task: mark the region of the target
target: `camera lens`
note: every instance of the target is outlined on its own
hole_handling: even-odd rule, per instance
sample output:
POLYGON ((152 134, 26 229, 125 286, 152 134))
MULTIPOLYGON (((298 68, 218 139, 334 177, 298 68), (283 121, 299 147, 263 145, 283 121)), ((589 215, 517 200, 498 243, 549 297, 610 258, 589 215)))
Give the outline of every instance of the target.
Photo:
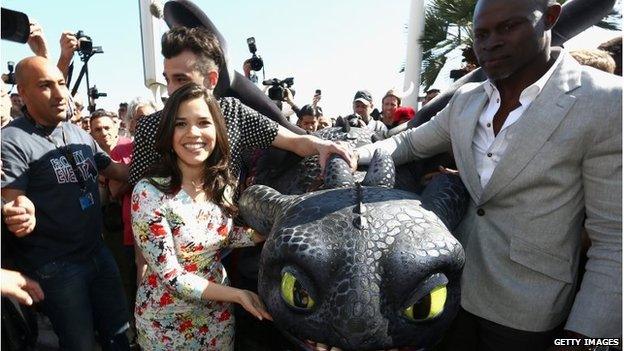
POLYGON ((84 41, 80 41, 80 51, 85 54, 89 54, 91 53, 93 49, 92 42, 90 41, 82 40, 84 41))
POLYGON ((258 57, 253 57, 252 59, 251 57, 250 63, 251 69, 254 71, 258 71, 262 69, 263 67, 263 60, 258 57))

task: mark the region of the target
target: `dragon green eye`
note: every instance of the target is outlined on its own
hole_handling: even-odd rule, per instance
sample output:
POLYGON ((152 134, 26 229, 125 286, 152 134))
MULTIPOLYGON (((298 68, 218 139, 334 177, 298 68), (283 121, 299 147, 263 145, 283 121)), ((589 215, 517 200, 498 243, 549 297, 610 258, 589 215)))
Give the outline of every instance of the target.
POLYGON ((284 272, 282 275, 281 288, 281 293, 283 298, 290 306, 299 308, 304 309, 310 309, 314 306, 315 302, 292 274, 288 272, 284 272))
POLYGON ((411 320, 416 321, 424 321, 436 317, 443 311, 447 295, 447 289, 445 285, 439 285, 433 289, 430 293, 419 300, 404 310, 404 315, 411 320))

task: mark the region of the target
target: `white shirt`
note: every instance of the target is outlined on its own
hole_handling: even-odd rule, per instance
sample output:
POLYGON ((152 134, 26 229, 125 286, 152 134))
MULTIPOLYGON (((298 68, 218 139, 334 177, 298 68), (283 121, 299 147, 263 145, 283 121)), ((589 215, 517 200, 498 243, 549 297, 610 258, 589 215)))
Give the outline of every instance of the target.
POLYGON ((543 89, 546 83, 564 56, 560 54, 555 62, 545 74, 534 83, 523 90, 519 98, 520 106, 514 110, 510 112, 499 132, 495 137, 493 127, 493 119, 500 107, 500 93, 493 82, 488 80, 482 84, 488 96, 489 102, 482 112, 477 123, 472 143, 472 147, 476 169, 479 175, 482 188, 485 188, 491 177, 496 167, 504 155, 509 143, 514 137, 514 124, 521 118, 523 114, 530 105, 537 97, 543 89))

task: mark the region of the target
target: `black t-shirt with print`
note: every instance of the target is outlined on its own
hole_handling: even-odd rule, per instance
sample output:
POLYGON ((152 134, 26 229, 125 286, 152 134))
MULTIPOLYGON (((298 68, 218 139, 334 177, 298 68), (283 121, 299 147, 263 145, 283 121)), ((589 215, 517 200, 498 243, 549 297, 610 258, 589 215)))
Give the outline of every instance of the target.
POLYGON ((98 171, 107 167, 112 161, 99 147, 89 134, 71 123, 61 122, 55 129, 36 126, 32 120, 26 117, 21 117, 8 124, 1 132, 2 142, 1 148, 2 170, 4 174, 2 181, 2 189, 8 188, 22 190, 35 206, 36 226, 32 233, 22 238, 18 238, 9 233, 3 233, 5 239, 9 238, 14 249, 17 264, 25 270, 33 270, 44 264, 58 259, 71 260, 86 258, 102 245, 102 220, 97 181, 98 171), (89 193, 93 201, 92 205, 83 209, 79 199, 89 193), (73 154, 79 175, 76 175, 68 158, 69 151, 73 154), (82 178, 85 190, 81 189, 77 176, 82 178))

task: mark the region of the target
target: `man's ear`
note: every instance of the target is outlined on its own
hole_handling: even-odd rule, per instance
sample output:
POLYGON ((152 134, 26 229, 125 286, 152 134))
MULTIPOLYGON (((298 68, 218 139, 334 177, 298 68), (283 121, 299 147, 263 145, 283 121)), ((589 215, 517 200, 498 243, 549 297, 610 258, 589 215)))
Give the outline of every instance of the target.
POLYGON ((556 3, 549 6, 548 7, 544 15, 545 21, 545 30, 551 30, 555 25, 560 16, 562 8, 560 4, 556 3))
POLYGON ((18 94, 19 94, 23 105, 26 105, 26 101, 28 98, 26 97, 25 99, 24 89, 22 85, 21 84, 17 84, 19 85, 16 85, 18 94))
POLYGON ((215 70, 210 70, 204 79, 204 86, 209 89, 212 90, 216 87, 218 80, 219 75, 217 71, 215 70))

